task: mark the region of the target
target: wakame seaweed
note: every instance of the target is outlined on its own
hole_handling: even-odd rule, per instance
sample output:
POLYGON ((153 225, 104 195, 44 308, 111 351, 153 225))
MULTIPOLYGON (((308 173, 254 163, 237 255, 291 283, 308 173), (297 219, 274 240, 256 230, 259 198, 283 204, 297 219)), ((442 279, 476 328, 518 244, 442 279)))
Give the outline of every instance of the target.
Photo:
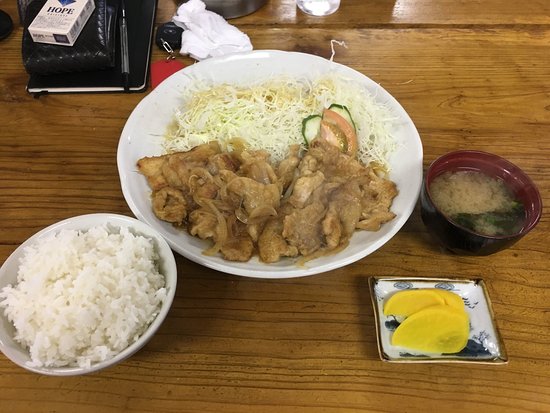
POLYGON ((468 213, 460 213, 451 217, 457 224, 470 230, 491 236, 498 235, 506 235, 518 232, 522 228, 524 220, 524 209, 522 204, 518 202, 513 202, 510 208, 505 211, 494 211, 476 214, 468 213))

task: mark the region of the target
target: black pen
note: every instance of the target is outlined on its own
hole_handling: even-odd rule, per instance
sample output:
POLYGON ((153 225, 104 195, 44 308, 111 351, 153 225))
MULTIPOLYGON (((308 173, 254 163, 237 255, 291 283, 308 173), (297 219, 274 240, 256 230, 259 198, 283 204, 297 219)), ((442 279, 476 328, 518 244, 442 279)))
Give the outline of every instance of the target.
POLYGON ((128 35, 126 13, 125 3, 124 0, 121 0, 121 11, 122 15, 120 21, 121 50, 121 72, 123 76, 123 81, 124 89, 127 93, 129 90, 129 79, 130 71, 129 58, 128 35))

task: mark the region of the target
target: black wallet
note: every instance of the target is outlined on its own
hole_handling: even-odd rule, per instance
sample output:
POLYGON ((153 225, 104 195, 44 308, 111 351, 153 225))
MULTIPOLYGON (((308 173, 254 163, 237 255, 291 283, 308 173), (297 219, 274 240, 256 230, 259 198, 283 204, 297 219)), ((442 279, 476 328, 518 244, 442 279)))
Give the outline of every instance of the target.
POLYGON ((36 74, 47 75, 51 74, 97 70, 113 67, 115 63, 115 42, 116 34, 115 30, 118 10, 118 0, 95 0, 95 9, 85 25, 73 46, 54 45, 34 42, 28 30, 30 24, 45 4, 45 0, 34 0, 28 6, 26 11, 22 47, 22 54, 24 67, 29 74, 36 74))

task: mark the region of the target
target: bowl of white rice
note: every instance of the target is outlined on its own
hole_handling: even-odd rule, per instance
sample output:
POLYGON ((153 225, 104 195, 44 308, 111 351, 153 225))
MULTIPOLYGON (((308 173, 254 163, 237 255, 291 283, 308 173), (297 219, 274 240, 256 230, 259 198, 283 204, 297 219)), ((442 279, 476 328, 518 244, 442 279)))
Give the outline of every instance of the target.
POLYGON ((166 317, 173 301, 177 282, 177 270, 174 256, 168 244, 157 231, 136 219, 121 215, 103 213, 78 216, 61 221, 38 232, 18 247, 0 268, 0 349, 5 356, 25 369, 45 375, 64 376, 87 374, 112 366, 133 355, 151 339, 166 317))

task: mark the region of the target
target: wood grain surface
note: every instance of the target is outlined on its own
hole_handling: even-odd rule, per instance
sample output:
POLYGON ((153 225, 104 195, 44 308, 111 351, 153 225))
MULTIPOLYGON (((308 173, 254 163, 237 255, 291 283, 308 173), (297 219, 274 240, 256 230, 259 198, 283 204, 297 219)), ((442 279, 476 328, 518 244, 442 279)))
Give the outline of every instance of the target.
MULTIPOLYGON (((454 149, 480 149, 501 155, 524 169, 538 185, 545 204, 542 218, 537 228, 510 249, 487 257, 466 257, 446 253, 427 235, 417 208, 401 231, 377 252, 349 266, 320 275, 288 280, 262 280, 228 275, 200 266, 177 255, 179 282, 173 307, 159 332, 143 350, 117 366, 89 376, 62 378, 41 376, 22 369, 0 354, 0 412, 327 412, 550 412, 550 273, 549 269, 550 139, 550 2, 545 0, 517 1, 405 0, 343 0, 339 12, 323 19, 302 15, 291 0, 271 0, 254 14, 229 21, 249 35, 255 48, 306 52, 329 58, 331 39, 345 41, 347 48, 336 47, 334 60, 357 70, 382 85, 404 106, 416 125, 423 142, 425 168, 434 158, 454 149), (373 314, 367 282, 369 276, 396 276, 484 278, 510 361, 505 365, 422 364, 385 364, 378 357, 373 314)), ((27 77, 21 61, 21 35, 15 1, 0 0, 0 8, 9 13, 16 24, 13 34, 0 42, 0 262, 4 261, 26 238, 56 221, 82 213, 109 212, 132 215, 122 195, 116 163, 117 144, 127 117, 148 92, 136 94, 49 95, 35 99, 25 91, 27 77)), ((170 20, 177 6, 176 1, 159 0, 157 24, 170 20)), ((165 55, 154 47, 152 61, 163 59, 165 55)), ((194 63, 187 57, 178 57, 185 65, 194 63)))

